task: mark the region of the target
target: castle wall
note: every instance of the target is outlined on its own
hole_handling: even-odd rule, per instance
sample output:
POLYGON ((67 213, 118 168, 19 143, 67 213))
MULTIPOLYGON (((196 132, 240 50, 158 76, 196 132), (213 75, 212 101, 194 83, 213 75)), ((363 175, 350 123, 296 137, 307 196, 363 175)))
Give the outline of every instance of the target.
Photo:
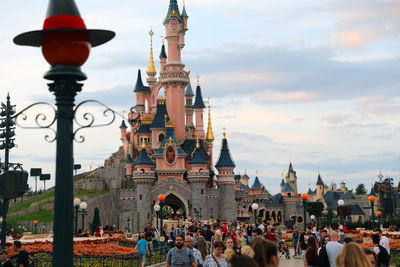
POLYGON ((234 183, 218 183, 218 187, 220 192, 219 211, 219 218, 226 220, 231 221, 236 219, 236 209, 235 192, 234 183))

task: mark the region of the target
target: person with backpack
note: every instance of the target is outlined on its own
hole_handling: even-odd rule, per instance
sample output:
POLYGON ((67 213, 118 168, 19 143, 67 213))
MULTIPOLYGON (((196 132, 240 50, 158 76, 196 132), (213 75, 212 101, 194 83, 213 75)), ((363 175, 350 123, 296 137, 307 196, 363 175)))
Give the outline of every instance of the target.
POLYGON ((342 250, 343 246, 344 245, 339 242, 339 234, 335 231, 333 229, 330 233, 330 241, 324 246, 323 246, 319 252, 317 267, 335 267, 335 259, 339 252, 342 250))
POLYGON ((343 243, 345 238, 345 232, 347 232, 346 228, 342 223, 340 220, 338 223, 338 230, 340 239, 340 243, 344 244, 343 243))
POLYGON ((150 252, 149 250, 148 243, 145 239, 145 234, 141 233, 140 235, 140 239, 137 243, 134 249, 134 250, 138 249, 138 252, 141 263, 141 266, 144 267, 146 263, 146 255, 149 256, 150 256, 150 252))
POLYGON ((17 267, 30 267, 32 264, 33 263, 32 258, 27 251, 22 249, 22 244, 21 242, 17 240, 18 241, 14 241, 13 246, 14 251, 17 253, 17 267))
POLYGON ((390 256, 387 250, 381 245, 380 244, 380 239, 379 234, 373 234, 372 237, 372 241, 374 245, 374 251, 377 256, 377 262, 376 266, 379 267, 388 267, 389 265, 390 260, 390 256))
POLYGON ((196 261, 192 251, 191 251, 186 247, 184 245, 184 238, 182 234, 178 234, 176 237, 175 242, 176 242, 175 247, 170 249, 168 252, 165 267, 196 267, 196 261))

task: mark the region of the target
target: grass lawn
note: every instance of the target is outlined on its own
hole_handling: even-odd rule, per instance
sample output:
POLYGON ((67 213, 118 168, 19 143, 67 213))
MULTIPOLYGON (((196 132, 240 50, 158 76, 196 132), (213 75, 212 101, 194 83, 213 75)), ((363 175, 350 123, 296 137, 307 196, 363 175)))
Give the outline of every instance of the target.
POLYGON ((53 221, 53 218, 54 214, 53 210, 43 210, 41 211, 27 214, 23 215, 8 217, 7 219, 7 223, 13 225, 14 229, 18 224, 20 222, 34 221, 36 220, 42 223, 49 223, 53 221))
MULTIPOLYGON (((15 227, 20 222, 28 221, 32 221, 36 220, 45 223, 49 223, 53 221, 53 217, 54 213, 53 210, 44 210, 37 212, 23 215, 13 216, 7 217, 7 222, 15 227)), ((32 203, 53 197, 54 197, 54 191, 52 191, 44 194, 40 195, 35 198, 31 199, 12 207, 10 207, 8 212, 9 214, 15 212, 20 211, 26 209, 30 207, 32 203)), ((109 192, 108 190, 102 190, 100 191, 80 189, 75 191, 75 197, 90 196, 96 196, 105 194, 109 192)), ((49 204, 54 204, 54 200, 43 203, 39 205, 41 206, 49 204)))

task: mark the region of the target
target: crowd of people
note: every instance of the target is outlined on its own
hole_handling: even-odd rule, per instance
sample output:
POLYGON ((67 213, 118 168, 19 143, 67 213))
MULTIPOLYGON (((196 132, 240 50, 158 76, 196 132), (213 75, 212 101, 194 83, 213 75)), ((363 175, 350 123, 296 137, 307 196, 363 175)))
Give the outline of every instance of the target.
MULTIPOLYGON (((279 224, 272 225, 239 223, 228 223, 223 221, 201 222, 192 221, 188 227, 183 224, 171 225, 164 224, 161 232, 149 223, 140 236, 141 238, 137 245, 141 256, 143 267, 146 260, 146 255, 149 255, 148 246, 156 248, 162 244, 169 246, 166 262, 166 267, 185 266, 214 267, 234 267, 238 266, 257 267, 268 267, 279 266, 280 258, 283 253, 279 243, 282 233, 279 224)), ((295 225, 292 236, 294 257, 303 257, 304 267, 376 267, 389 266, 390 254, 389 240, 379 230, 371 237, 374 244, 374 249, 362 248, 350 239, 345 237, 346 228, 340 222, 338 228, 334 229, 328 227, 318 230, 316 225, 307 227, 305 231, 299 231, 295 225)))

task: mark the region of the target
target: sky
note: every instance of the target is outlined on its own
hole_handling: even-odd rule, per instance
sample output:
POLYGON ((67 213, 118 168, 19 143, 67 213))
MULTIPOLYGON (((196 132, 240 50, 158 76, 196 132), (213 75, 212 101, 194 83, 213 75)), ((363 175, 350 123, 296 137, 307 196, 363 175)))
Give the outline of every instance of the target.
MULTIPOLYGON (((396 185, 400 177, 400 67, 400 1, 373 0, 266 0, 262 1, 248 0, 186 0, 186 9, 189 16, 186 45, 182 52, 182 61, 192 73, 192 86, 195 86, 195 74, 199 73, 203 97, 211 97, 215 162, 219 153, 223 130, 225 126, 232 156, 236 164, 235 173, 247 173, 253 181, 256 174, 271 193, 278 193, 281 173, 287 171, 290 160, 297 172, 299 192, 306 192, 310 184, 314 189, 319 171, 326 184, 346 182, 348 188, 355 188, 360 182, 370 188, 381 170, 383 175, 395 178, 396 185)), ((119 113, 135 105, 134 87, 138 69, 146 72, 149 55, 149 31, 151 27, 155 33, 153 43, 157 71, 159 67, 158 57, 165 29, 162 23, 168 9, 169 0, 140 1, 136 0, 75 0, 88 28, 114 30, 117 36, 108 43, 92 49, 89 59, 82 68, 88 77, 75 103, 90 99, 99 100, 119 113)), ((0 7, 2 11, 0 35, 0 100, 4 102, 8 91, 18 111, 34 102, 45 101, 54 104, 54 96, 49 92, 43 75, 49 68, 39 48, 23 47, 13 44, 12 39, 20 33, 42 28, 48 1, 1 0, 0 7)), ((25 169, 41 167, 44 173, 52 173, 52 179, 47 185, 54 186, 55 154, 55 143, 47 143, 44 138, 51 131, 16 128, 18 147, 11 151, 11 162, 23 162, 25 169)), ((74 144, 74 161, 82 165, 82 172, 103 165, 105 159, 120 147, 119 131, 120 117, 111 126, 82 130, 86 142, 74 144)), ((38 108, 27 113, 28 120, 20 123, 27 126, 39 111, 50 116, 49 109, 38 108)), ((91 106, 83 110, 93 112, 102 123, 102 109, 91 106)), ((34 179, 30 179, 30 184, 34 189, 34 179)))

